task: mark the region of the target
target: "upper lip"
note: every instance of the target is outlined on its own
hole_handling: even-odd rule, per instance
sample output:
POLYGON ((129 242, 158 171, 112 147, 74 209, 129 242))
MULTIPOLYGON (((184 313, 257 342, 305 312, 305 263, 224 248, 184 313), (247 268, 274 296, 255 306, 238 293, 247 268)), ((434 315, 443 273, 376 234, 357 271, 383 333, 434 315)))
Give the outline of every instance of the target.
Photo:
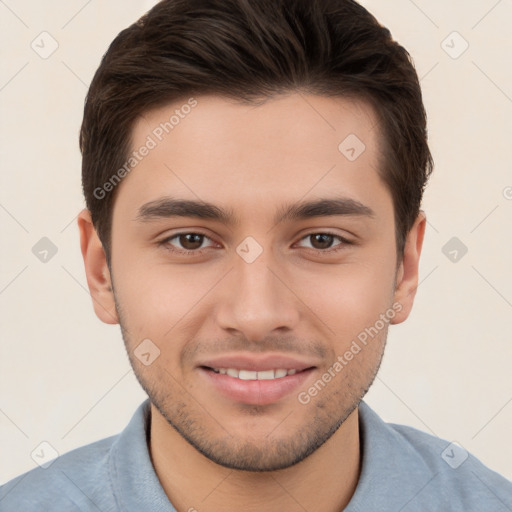
POLYGON ((315 366, 311 361, 307 361, 303 359, 285 355, 273 354, 268 353, 259 355, 251 354, 237 354, 220 356, 202 361, 198 366, 206 367, 214 369, 229 368, 253 371, 262 371, 274 369, 281 369, 301 371, 315 366))

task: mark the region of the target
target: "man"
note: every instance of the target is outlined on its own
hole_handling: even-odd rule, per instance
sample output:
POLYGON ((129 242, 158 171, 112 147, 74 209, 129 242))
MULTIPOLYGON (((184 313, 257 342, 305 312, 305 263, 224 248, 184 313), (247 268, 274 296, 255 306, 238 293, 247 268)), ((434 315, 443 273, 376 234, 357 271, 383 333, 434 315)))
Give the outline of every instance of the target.
POLYGON ((409 427, 384 423, 363 400, 378 371, 390 325, 405 322, 414 303, 426 218, 419 205, 433 165, 426 138, 426 120, 418 79, 408 54, 364 8, 351 0, 164 0, 115 39, 104 57, 89 89, 80 139, 83 161, 83 186, 87 204, 78 221, 86 273, 95 311, 103 323, 120 324, 129 359, 139 382, 148 395, 122 433, 62 455, 46 468, 37 468, 7 483, 0 491, 1 511, 147 511, 337 511, 512 510, 512 484, 456 445, 409 427))

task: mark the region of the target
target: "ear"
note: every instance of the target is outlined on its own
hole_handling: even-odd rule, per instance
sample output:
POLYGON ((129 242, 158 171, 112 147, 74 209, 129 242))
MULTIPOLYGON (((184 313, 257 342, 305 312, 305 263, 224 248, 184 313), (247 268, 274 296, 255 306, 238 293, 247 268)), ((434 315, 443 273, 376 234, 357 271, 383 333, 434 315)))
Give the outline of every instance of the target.
POLYGON ((426 223, 426 214, 421 210, 414 224, 407 235, 404 250, 403 258, 398 270, 396 278, 396 285, 394 295, 394 302, 399 303, 402 308, 389 323, 394 324, 398 324, 406 320, 411 312, 418 284, 418 277, 419 261, 423 242, 426 223))
POLYGON ((118 324, 119 322, 115 304, 110 272, 107 264, 106 257, 102 244, 93 225, 89 209, 83 209, 78 216, 78 225, 80 233, 81 250, 83 258, 88 285, 93 302, 93 306, 96 314, 101 321, 108 324, 118 324))

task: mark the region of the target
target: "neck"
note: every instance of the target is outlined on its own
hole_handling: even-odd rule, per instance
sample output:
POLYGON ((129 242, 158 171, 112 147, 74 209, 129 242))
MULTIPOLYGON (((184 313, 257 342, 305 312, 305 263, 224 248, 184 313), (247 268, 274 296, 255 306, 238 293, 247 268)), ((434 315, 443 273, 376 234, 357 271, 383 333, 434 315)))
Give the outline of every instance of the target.
POLYGON ((153 465, 162 486, 173 506, 180 512, 237 512, 241 509, 248 512, 260 512, 262 508, 267 512, 276 512, 284 510, 291 512, 340 512, 348 504, 356 488, 360 470, 360 447, 358 413, 357 407, 331 438, 312 454, 298 464, 282 470, 263 472, 254 472, 235 470, 218 465, 201 454, 170 426, 155 407, 151 404, 151 424, 150 451, 153 465))

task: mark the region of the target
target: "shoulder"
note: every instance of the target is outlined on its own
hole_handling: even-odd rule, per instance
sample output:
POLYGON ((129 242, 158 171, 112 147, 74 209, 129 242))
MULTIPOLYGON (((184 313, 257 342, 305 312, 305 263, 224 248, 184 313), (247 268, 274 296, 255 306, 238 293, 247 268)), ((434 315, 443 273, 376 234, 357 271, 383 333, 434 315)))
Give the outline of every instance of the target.
POLYGON ((61 455, 57 458, 16 477, 0 487, 0 509, 4 512, 17 512, 21 510, 25 512, 50 510, 71 512, 76 511, 100 510, 107 512, 116 510, 112 491, 109 464, 109 455, 112 445, 119 436, 115 435, 78 448, 61 455))
POLYGON ((476 457, 459 444, 438 437, 409 426, 385 422, 363 401, 360 406, 360 411, 363 445, 363 470, 365 478, 374 480, 379 472, 381 483, 374 495, 376 499, 394 494, 393 500, 407 511, 432 509, 437 507, 444 510, 465 511, 489 510, 502 511, 512 510, 512 482, 486 466, 476 457))
POLYGON ((399 438, 403 444, 408 446, 419 457, 429 466, 432 471, 443 471, 456 478, 461 475, 467 475, 472 473, 493 478, 502 483, 509 486, 510 491, 512 488, 512 482, 486 466, 476 457, 468 451, 456 441, 449 441, 410 426, 392 423, 387 423, 387 425, 399 438))

